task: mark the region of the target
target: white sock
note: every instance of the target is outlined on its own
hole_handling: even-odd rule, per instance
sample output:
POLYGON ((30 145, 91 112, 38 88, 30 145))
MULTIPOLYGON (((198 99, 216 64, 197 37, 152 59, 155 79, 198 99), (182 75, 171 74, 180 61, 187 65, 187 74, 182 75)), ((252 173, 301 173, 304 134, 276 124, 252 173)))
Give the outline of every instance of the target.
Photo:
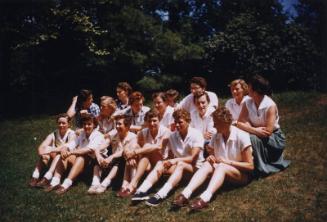
POLYGON ((72 185, 73 181, 71 179, 67 178, 66 178, 62 184, 62 188, 63 187, 66 189, 70 187, 72 185))
POLYGON ((147 192, 152 186, 152 185, 148 180, 144 180, 144 181, 141 186, 137 189, 137 192, 147 192))
POLYGON ((52 173, 48 171, 44 176, 47 180, 51 180, 51 179, 53 175, 52 173))
POLYGON ((166 198, 169 192, 170 192, 173 187, 171 183, 167 182, 165 184, 157 193, 161 198, 166 198))
POLYGON ((33 178, 38 179, 40 175, 40 173, 38 169, 36 167, 32 175, 33 178))
POLYGON ((106 178, 102 181, 101 186, 106 187, 108 187, 111 183, 111 179, 107 178, 106 178))
POLYGON ((203 201, 208 202, 209 202, 212 196, 212 193, 208 191, 204 191, 206 192, 202 193, 200 197, 203 201))
POLYGON ((97 176, 93 176, 93 177, 92 181, 91 186, 96 186, 100 185, 100 178, 97 176))
POLYGON ((60 178, 56 177, 53 177, 50 184, 52 186, 56 186, 56 185, 60 184, 60 178))
POLYGON ((187 187, 183 190, 182 195, 187 199, 189 199, 192 194, 192 190, 187 187))

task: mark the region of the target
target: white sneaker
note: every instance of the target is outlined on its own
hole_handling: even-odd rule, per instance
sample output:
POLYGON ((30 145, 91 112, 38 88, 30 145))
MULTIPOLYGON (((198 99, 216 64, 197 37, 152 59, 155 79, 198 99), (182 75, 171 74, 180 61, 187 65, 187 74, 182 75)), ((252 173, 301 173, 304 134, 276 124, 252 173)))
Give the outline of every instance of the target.
POLYGON ((96 190, 95 192, 98 194, 104 193, 106 190, 108 188, 102 185, 99 185, 96 190))
POLYGON ((90 194, 96 194, 96 192, 97 188, 101 185, 90 185, 92 186, 88 189, 87 193, 90 194))

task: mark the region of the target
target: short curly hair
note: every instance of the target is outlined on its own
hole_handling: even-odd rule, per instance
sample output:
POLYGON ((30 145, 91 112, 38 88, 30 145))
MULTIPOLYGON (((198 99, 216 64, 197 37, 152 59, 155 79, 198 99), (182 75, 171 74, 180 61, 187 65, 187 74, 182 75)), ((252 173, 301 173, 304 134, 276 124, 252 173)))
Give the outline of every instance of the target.
POLYGON ((127 128, 131 128, 130 127, 132 124, 132 117, 128 115, 124 114, 119 114, 121 115, 116 115, 114 118, 115 121, 117 121, 121 119, 123 119, 124 124, 127 128))
POLYGON ((129 97, 129 105, 131 105, 135 102, 139 102, 141 100, 144 102, 145 99, 142 93, 138 91, 134 91, 129 97))
POLYGON ((222 122, 226 123, 231 124, 233 120, 232 115, 228 109, 229 108, 227 108, 223 106, 218 108, 210 115, 212 115, 214 122, 222 122))
POLYGON ((151 109, 146 113, 144 118, 146 122, 150 121, 151 117, 152 118, 158 117, 159 120, 159 115, 160 115, 158 110, 155 108, 153 108, 151 109))
POLYGON ((94 129, 95 128, 98 126, 98 122, 97 118, 92 115, 93 114, 87 113, 89 114, 84 114, 84 115, 81 119, 83 124, 88 121, 92 121, 94 125, 94 129))
POLYGON ((100 98, 101 104, 103 101, 106 105, 110 106, 113 110, 116 110, 117 106, 116 102, 115 101, 112 97, 108 96, 103 96, 100 98))
POLYGON ((175 122, 179 120, 181 118, 185 120, 186 122, 190 123, 191 121, 190 113, 184 109, 177 109, 177 110, 173 112, 173 117, 175 122))
POLYGON ((228 86, 231 88, 236 86, 236 85, 240 84, 243 90, 243 95, 247 95, 248 93, 248 86, 246 82, 244 81, 246 80, 240 79, 236 79, 232 81, 231 82, 228 86))
POLYGON ((116 88, 119 88, 127 92, 127 95, 130 95, 131 94, 133 90, 131 86, 128 82, 120 82, 118 83, 116 88))

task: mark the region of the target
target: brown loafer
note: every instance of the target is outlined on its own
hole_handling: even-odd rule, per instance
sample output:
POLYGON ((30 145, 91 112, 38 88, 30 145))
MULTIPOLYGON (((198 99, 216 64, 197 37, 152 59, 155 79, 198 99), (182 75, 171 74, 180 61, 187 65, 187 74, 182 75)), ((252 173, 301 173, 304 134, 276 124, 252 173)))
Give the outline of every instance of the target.
POLYGON ((202 209, 208 207, 208 203, 204 201, 200 198, 195 199, 197 200, 192 201, 191 205, 190 206, 191 210, 193 210, 197 211, 202 209))
POLYGON ((55 190, 56 194, 61 195, 65 193, 69 190, 69 186, 68 188, 64 188, 64 187, 60 185, 60 186, 56 191, 55 190))
POLYGON ((44 192, 50 192, 54 190, 57 190, 60 186, 60 184, 53 186, 52 187, 49 183, 49 186, 44 187, 44 192))
POLYGON ((132 193, 128 190, 130 189, 125 189, 121 188, 117 194, 117 197, 125 198, 130 196, 131 194, 132 193))
POLYGON ((173 206, 176 207, 183 207, 187 205, 188 205, 189 202, 188 199, 187 200, 183 194, 179 194, 174 200, 172 203, 173 206))
POLYGON ((40 180, 40 181, 36 183, 36 187, 40 188, 44 188, 49 186, 50 185, 50 181, 44 177, 40 180))
POLYGON ((39 179, 35 178, 31 178, 28 184, 30 187, 36 187, 36 185, 39 181, 39 179))

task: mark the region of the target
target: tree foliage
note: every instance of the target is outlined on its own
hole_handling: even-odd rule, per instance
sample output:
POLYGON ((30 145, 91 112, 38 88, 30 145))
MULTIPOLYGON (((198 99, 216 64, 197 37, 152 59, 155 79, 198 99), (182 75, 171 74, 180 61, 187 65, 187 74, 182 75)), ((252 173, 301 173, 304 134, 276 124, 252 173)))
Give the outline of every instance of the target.
MULTIPOLYGON (((325 68, 323 70, 325 42, 325 3, 321 0, 310 1, 299 0, 296 8, 299 16, 293 17, 285 13, 279 0, 190 0, 156 0, 150 1, 88 0, 54 0, 42 1, 28 0, 23 2, 7 1, 0 3, 1 73, 1 88, 5 94, 5 103, 13 110, 16 104, 12 98, 31 99, 30 112, 36 112, 41 107, 50 107, 48 101, 59 101, 61 97, 73 96, 80 87, 92 88, 96 95, 113 94, 117 81, 129 81, 138 89, 148 92, 174 87, 182 91, 187 89, 187 81, 191 76, 200 75, 208 79, 210 89, 217 92, 227 91, 226 85, 231 79, 256 73, 261 73, 271 80, 275 87, 282 90, 293 89, 326 89, 325 68), (160 73, 154 76, 146 75, 147 71, 159 69, 160 73)), ((68 102, 69 98, 57 104, 68 102)))

